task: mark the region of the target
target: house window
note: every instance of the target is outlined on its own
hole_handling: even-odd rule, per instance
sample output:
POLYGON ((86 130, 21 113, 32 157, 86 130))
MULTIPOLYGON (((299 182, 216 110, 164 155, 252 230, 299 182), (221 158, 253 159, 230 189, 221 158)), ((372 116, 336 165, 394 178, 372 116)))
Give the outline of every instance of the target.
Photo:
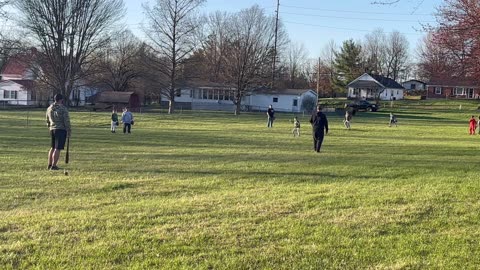
POLYGON ((4 99, 16 99, 18 98, 17 91, 11 91, 5 90, 4 93, 4 99))
POLYGON ((298 106, 298 100, 297 99, 293 99, 293 106, 296 107, 298 106))
POLYGON ((273 100, 274 103, 278 103, 278 98, 276 97, 274 97, 273 100))
POLYGON ((396 95, 399 95, 399 90, 397 90, 396 93, 396 95))
POLYGON ((416 89, 415 84, 411 84, 410 87, 411 91, 412 90, 416 89))
POLYGON ((203 89, 203 96, 202 94, 203 98, 204 99, 208 99, 208 90, 204 89, 203 89))
POLYGON ((457 95, 465 95, 464 88, 455 88, 454 90, 454 94, 457 95))
POLYGON ((435 94, 440 95, 442 94, 442 87, 436 87, 434 88, 435 94))
POLYGON ((201 99, 202 97, 202 89, 195 89, 194 92, 194 96, 193 98, 197 99, 201 99))
POLYGON ((391 96, 394 96, 394 92, 395 91, 391 90, 391 96))

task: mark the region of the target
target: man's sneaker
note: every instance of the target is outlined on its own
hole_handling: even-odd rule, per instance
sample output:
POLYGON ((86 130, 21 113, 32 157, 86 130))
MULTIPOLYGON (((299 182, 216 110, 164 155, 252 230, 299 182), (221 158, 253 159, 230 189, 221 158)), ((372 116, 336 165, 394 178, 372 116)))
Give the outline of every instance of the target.
POLYGON ((48 165, 47 171, 48 170, 50 170, 52 166, 53 165, 48 165))
POLYGON ((60 170, 60 168, 56 166, 51 166, 50 170, 60 170))

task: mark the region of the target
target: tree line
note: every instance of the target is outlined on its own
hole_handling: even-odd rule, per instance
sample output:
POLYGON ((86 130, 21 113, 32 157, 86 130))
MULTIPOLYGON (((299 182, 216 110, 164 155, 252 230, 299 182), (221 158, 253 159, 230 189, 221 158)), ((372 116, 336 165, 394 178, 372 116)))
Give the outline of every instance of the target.
MULTIPOLYGON (((382 75, 400 81, 414 77, 427 80, 434 75, 453 76, 472 76, 480 72, 479 61, 478 27, 479 15, 478 2, 467 0, 446 0, 436 13, 438 25, 425 27, 430 33, 417 51, 419 62, 413 63, 407 38, 398 31, 386 33, 380 28, 368 34, 360 41, 346 40, 339 47, 332 41, 324 48, 319 60, 312 60, 303 45, 290 42, 284 25, 257 5, 237 12, 228 13, 220 11, 205 15, 199 14, 199 8, 205 4, 206 0, 155 0, 152 5, 143 4, 146 23, 142 28, 145 37, 142 41, 118 22, 126 14, 123 0, 17 0, 12 2, 0 0, 0 11, 4 5, 9 4, 16 8, 19 17, 14 20, 23 37, 7 37, 5 33, 0 33, 0 65, 10 56, 27 52, 34 55, 38 89, 43 89, 47 92, 61 93, 68 97, 74 89, 83 85, 94 85, 99 88, 115 91, 136 91, 142 93, 146 101, 160 102, 165 97, 169 104, 169 113, 173 113, 177 96, 181 88, 191 86, 191 81, 214 82, 236 89, 233 99, 237 114, 240 110, 242 98, 254 87, 260 86, 278 88, 319 88, 320 96, 331 97, 344 94, 346 85, 364 72, 382 75), (24 48, 36 47, 35 53, 24 48)), ((0 16, 7 16, 6 12, 0 12, 0 16)))

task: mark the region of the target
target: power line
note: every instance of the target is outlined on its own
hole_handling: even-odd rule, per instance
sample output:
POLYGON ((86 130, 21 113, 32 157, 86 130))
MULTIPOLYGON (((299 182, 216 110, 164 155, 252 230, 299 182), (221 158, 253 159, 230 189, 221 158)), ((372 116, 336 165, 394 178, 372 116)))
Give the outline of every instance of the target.
POLYGON ((414 14, 420 7, 424 2, 424 0, 421 0, 419 4, 415 7, 411 14, 414 15, 414 14))
POLYGON ((317 17, 328 18, 341 19, 354 20, 358 20, 377 21, 382 21, 401 22, 409 22, 428 23, 435 23, 435 21, 416 21, 410 20, 394 19, 390 19, 370 18, 363 18, 351 17, 331 16, 325 15, 309 14, 295 13, 285 12, 281 12, 281 14, 295 15, 300 16, 317 17))
MULTIPOLYGON (((287 21, 282 21, 285 23, 302 25, 309 26, 324 28, 334 29, 341 30, 351 31, 364 32, 372 32, 372 30, 359 29, 347 28, 336 27, 321 25, 312 24, 302 23, 287 21)), ((410 33, 400 32, 401 34, 410 35, 422 35, 428 32, 423 31, 419 31, 416 33, 410 33)), ((387 33, 394 33, 392 32, 384 32, 387 33)))
MULTIPOLYGON (((351 13, 366 14, 385 15, 389 15, 410 16, 434 16, 431 14, 425 14, 415 13, 417 14, 409 13, 397 13, 379 12, 359 11, 345 10, 329 9, 325 9, 308 7, 294 6, 286 5, 282 5, 282 7, 297 9, 313 10, 320 11, 332 12, 345 13, 351 13)), ((416 8, 418 9, 421 4, 416 8)))

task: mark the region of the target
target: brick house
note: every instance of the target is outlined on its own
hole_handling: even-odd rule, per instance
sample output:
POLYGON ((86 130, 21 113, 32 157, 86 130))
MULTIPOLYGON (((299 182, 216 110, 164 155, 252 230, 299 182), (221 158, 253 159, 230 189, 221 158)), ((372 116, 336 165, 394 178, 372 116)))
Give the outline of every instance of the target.
POLYGON ((480 85, 477 80, 465 78, 432 78, 427 84, 427 98, 451 98, 472 99, 476 99, 480 98, 480 85))

